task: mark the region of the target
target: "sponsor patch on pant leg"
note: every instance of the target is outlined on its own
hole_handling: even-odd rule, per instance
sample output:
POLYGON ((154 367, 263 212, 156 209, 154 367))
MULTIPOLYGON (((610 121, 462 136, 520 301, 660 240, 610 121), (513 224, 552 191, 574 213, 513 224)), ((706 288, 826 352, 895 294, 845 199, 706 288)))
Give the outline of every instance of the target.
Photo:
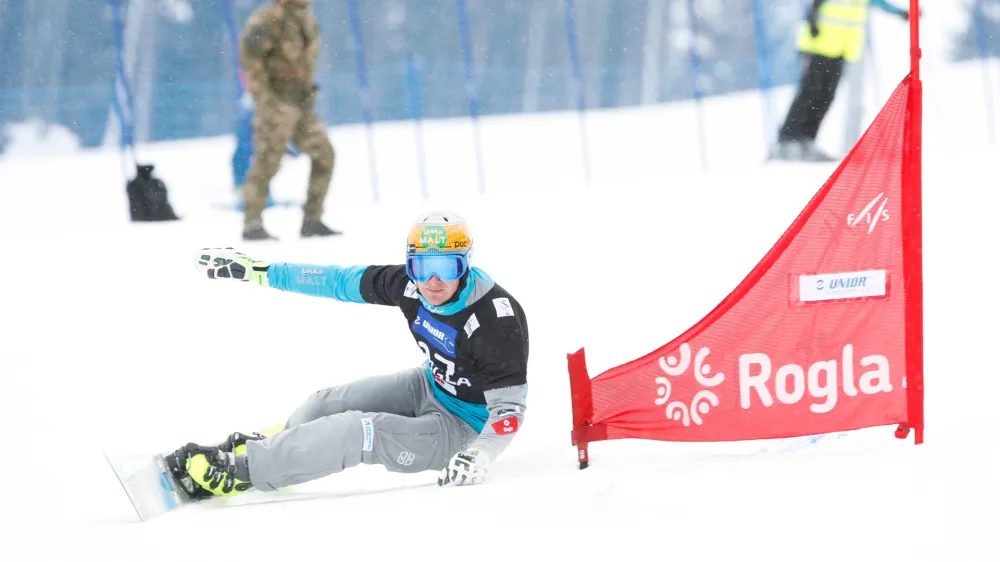
POLYGON ((374 433, 373 422, 371 418, 362 418, 361 422, 363 431, 363 443, 362 450, 368 452, 373 450, 374 440, 374 433))

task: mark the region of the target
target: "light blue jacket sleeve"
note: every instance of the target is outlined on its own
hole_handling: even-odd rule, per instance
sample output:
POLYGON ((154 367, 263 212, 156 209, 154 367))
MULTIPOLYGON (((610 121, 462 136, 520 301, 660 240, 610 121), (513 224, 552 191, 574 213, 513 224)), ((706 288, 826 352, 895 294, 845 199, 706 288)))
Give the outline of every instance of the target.
POLYGON ((355 303, 365 303, 361 291, 361 279, 368 266, 347 266, 280 263, 269 264, 267 271, 268 286, 279 290, 355 303))
POLYGON ((894 6, 890 4, 885 0, 870 0, 870 5, 878 8, 888 13, 895 15, 901 15, 907 11, 907 10, 894 6))

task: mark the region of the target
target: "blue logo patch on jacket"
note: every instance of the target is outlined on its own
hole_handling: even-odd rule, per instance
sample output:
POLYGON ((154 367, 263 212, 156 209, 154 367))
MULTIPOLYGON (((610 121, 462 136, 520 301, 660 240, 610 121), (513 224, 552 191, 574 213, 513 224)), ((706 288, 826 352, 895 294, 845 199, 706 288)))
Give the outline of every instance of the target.
POLYGON ((436 348, 449 357, 454 358, 456 349, 457 329, 451 327, 438 321, 428 312, 425 309, 421 308, 414 321, 412 327, 412 331, 416 334, 422 336, 436 348))

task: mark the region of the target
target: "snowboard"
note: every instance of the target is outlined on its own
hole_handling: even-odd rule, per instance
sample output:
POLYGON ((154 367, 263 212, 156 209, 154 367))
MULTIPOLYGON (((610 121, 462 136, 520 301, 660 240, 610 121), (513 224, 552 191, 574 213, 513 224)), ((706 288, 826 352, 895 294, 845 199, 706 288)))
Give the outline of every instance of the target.
MULTIPOLYGON (((169 469, 165 458, 170 452, 155 454, 127 454, 117 455, 104 452, 104 456, 133 506, 140 520, 144 522, 159 516, 182 508, 190 504, 214 498, 210 496, 192 498, 186 491, 192 491, 198 486, 185 475, 184 482, 179 481, 169 469)), ((278 423, 259 431, 262 436, 271 437, 284 429, 284 423, 278 423)), ((293 485, 285 488, 285 493, 294 491, 293 485)))
POLYGON ((104 455, 129 499, 140 520, 144 522, 169 512, 177 510, 197 501, 190 498, 181 488, 182 484, 178 482, 168 468, 163 454, 129 455, 113 455, 105 452, 104 455))

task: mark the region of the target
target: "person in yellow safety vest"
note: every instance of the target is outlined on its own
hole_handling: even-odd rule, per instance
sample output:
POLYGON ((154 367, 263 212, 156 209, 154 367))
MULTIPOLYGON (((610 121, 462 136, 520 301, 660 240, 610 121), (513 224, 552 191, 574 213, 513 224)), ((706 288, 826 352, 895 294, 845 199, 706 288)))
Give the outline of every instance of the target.
POLYGON ((811 0, 812 4, 807 17, 800 29, 797 46, 803 57, 803 67, 797 91, 778 136, 778 142, 770 158, 815 161, 834 160, 815 147, 815 141, 822 122, 834 99, 843 72, 844 62, 858 61, 864 46, 868 9, 870 5, 909 20, 908 10, 892 6, 884 0, 811 0))

